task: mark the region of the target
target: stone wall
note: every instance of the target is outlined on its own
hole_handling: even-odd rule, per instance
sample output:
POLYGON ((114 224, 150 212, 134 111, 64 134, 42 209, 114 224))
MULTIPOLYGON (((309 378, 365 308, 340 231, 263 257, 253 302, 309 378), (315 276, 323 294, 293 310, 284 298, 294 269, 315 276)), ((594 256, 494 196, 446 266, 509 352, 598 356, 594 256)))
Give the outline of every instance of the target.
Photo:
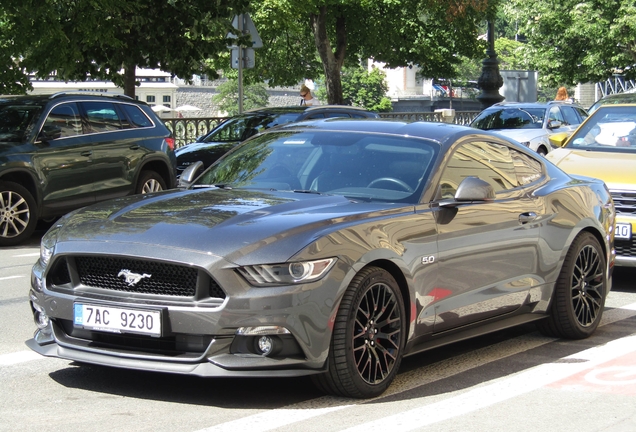
MULTIPOLYGON (((192 118, 204 118, 221 116, 225 113, 220 113, 217 106, 213 103, 212 98, 218 93, 215 87, 203 86, 187 86, 179 87, 176 93, 176 100, 174 106, 193 105, 202 109, 199 111, 187 111, 182 113, 183 117, 192 118)), ((298 89, 292 88, 286 89, 272 89, 267 91, 270 94, 268 106, 284 106, 297 105, 301 102, 298 93, 298 89)), ((167 117, 173 117, 177 115, 175 114, 167 117)))

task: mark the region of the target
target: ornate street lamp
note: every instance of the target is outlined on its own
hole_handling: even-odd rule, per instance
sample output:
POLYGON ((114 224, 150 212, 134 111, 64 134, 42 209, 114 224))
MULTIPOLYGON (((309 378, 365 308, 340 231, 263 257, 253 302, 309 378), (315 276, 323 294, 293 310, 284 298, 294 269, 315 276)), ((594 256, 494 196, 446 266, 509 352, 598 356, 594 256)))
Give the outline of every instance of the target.
POLYGON ((477 97, 481 104, 481 108, 484 109, 489 107, 496 103, 503 101, 505 98, 499 94, 499 90, 503 85, 503 79, 499 71, 499 62, 494 45, 495 33, 493 20, 488 20, 488 48, 486 51, 488 58, 484 59, 482 63, 482 71, 478 81, 478 87, 483 91, 477 97))

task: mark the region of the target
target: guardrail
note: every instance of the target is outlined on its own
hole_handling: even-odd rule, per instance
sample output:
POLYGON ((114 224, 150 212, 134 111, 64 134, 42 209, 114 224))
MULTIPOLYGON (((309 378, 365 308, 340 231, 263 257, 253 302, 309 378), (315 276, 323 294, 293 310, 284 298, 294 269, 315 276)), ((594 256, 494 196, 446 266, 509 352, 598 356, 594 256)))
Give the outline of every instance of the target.
MULTIPOLYGON (((228 119, 228 117, 212 117, 208 118, 192 118, 162 119, 175 138, 176 146, 179 147, 195 141, 197 137, 204 135, 212 129, 228 119)), ((445 117, 442 112, 416 112, 380 113, 380 118, 395 119, 399 119, 413 121, 448 122, 461 125, 468 125, 479 113, 479 111, 455 111, 454 118, 445 117)))

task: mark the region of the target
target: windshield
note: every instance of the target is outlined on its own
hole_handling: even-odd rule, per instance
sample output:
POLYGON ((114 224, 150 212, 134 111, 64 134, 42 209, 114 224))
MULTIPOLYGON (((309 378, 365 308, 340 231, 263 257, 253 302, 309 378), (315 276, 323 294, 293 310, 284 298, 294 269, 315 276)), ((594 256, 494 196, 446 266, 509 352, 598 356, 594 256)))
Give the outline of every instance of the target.
POLYGON ((636 106, 602 106, 597 110, 588 119, 573 135, 568 142, 567 148, 580 148, 592 151, 601 151, 636 152, 636 106))
POLYGON ((286 113, 284 114, 272 114, 264 115, 262 114, 237 116, 226 121, 213 130, 210 134, 203 139, 203 142, 231 142, 242 141, 266 129, 279 125, 295 121, 299 117, 299 113, 286 113))
POLYGON ((482 112, 473 122, 470 126, 484 130, 507 129, 542 129, 546 110, 545 108, 497 108, 495 109, 488 109, 482 112))
POLYGON ((38 106, 14 104, 2 104, 0 107, 0 141, 9 142, 21 142, 25 141, 27 136, 31 131, 33 127, 34 119, 38 118, 37 114, 42 109, 38 106))
POLYGON ((297 192, 334 194, 367 201, 373 200, 414 203, 418 202, 438 150, 438 145, 427 140, 369 133, 334 131, 282 131, 265 134, 247 142, 223 158, 199 178, 193 187, 253 188, 271 190, 289 190, 297 192))

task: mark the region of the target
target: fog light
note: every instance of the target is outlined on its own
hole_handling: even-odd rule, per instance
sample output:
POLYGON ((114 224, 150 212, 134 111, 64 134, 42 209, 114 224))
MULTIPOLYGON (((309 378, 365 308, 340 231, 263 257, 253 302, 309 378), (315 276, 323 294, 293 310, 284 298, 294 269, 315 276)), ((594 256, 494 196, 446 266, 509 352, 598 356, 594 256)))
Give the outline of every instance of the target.
POLYGON ((258 339, 258 348, 262 354, 266 356, 270 354, 272 352, 274 345, 272 338, 268 336, 263 336, 258 339))
POLYGON ((36 325, 38 329, 43 330, 49 327, 50 320, 44 309, 40 306, 32 302, 34 310, 34 320, 36 325))

